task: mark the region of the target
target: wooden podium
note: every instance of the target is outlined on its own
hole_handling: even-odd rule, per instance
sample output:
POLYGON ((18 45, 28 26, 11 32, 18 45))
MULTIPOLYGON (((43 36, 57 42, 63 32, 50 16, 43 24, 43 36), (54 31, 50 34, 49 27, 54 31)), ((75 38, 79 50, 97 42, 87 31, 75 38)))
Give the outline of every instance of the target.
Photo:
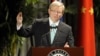
MULTIPOLYGON (((52 51, 56 50, 60 50, 58 49, 66 51, 69 55, 70 56, 84 56, 84 52, 83 48, 77 48, 79 47, 71 48, 36 48, 33 47, 30 49, 30 53, 29 51, 28 56, 48 56, 48 53, 49 55, 52 51)), ((56 55, 57 56, 64 56, 62 55, 56 55)), ((63 53, 65 52, 61 51, 59 51, 63 53)), ((60 52, 58 51, 57 51, 55 52, 60 52)), ((53 56, 52 54, 51 56, 53 56)), ((66 54, 65 56, 67 56, 66 54)), ((53 53, 54 53, 54 52, 53 51, 53 53)), ((55 56, 55 55, 54 55, 54 56, 55 56)))

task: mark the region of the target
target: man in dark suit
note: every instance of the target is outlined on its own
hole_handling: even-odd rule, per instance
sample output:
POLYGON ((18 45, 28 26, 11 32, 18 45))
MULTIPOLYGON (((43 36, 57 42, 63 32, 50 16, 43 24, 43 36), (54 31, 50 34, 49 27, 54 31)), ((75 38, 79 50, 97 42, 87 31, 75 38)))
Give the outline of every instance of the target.
POLYGON ((32 23, 32 27, 28 29, 27 28, 23 28, 22 23, 23 19, 22 14, 22 12, 18 13, 17 18, 17 31, 18 35, 27 37, 30 36, 34 35, 35 39, 35 43, 36 45, 34 46, 38 47, 42 46, 43 47, 74 47, 74 39, 72 33, 71 27, 70 26, 66 24, 61 21, 60 20, 60 19, 63 15, 65 7, 64 7, 63 3, 56 1, 55 1, 51 3, 48 10, 49 16, 48 18, 42 19, 36 19, 34 23, 33 25, 32 23))

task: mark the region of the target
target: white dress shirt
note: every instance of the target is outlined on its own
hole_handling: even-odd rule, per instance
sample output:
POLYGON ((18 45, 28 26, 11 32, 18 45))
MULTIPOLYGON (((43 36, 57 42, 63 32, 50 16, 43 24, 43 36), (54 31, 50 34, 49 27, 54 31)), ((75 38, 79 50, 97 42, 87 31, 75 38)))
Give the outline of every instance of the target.
MULTIPOLYGON (((50 31, 50 38, 51 42, 50 40, 51 44, 52 44, 54 40, 56 34, 57 28, 51 28, 50 31)), ((59 22, 60 21, 58 21, 54 23, 50 17, 49 18, 49 22, 50 26, 54 27, 57 26, 58 26, 59 22)))

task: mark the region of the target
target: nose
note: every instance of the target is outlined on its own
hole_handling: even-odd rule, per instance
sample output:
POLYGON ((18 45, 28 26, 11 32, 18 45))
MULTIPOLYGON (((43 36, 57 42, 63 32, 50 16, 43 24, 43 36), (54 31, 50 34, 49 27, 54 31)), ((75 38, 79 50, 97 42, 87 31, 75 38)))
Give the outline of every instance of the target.
POLYGON ((53 13, 56 15, 58 15, 58 12, 56 11, 53 13))

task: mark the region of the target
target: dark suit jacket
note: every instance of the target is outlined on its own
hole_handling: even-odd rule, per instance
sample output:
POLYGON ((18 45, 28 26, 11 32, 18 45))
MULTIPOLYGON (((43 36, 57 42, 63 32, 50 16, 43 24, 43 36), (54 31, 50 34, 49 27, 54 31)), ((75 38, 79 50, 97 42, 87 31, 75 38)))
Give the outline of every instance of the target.
POLYGON ((48 47, 64 47, 65 43, 68 42, 68 43, 72 48, 74 45, 74 39, 72 34, 71 27, 68 25, 60 21, 60 23, 59 23, 57 31, 54 39, 53 44, 50 44, 50 29, 49 22, 48 18, 44 19, 37 19, 32 26, 32 28, 26 29, 25 30, 22 26, 21 28, 18 32, 17 30, 18 35, 28 37, 34 35, 35 39, 36 48, 37 47, 41 46, 48 47))

